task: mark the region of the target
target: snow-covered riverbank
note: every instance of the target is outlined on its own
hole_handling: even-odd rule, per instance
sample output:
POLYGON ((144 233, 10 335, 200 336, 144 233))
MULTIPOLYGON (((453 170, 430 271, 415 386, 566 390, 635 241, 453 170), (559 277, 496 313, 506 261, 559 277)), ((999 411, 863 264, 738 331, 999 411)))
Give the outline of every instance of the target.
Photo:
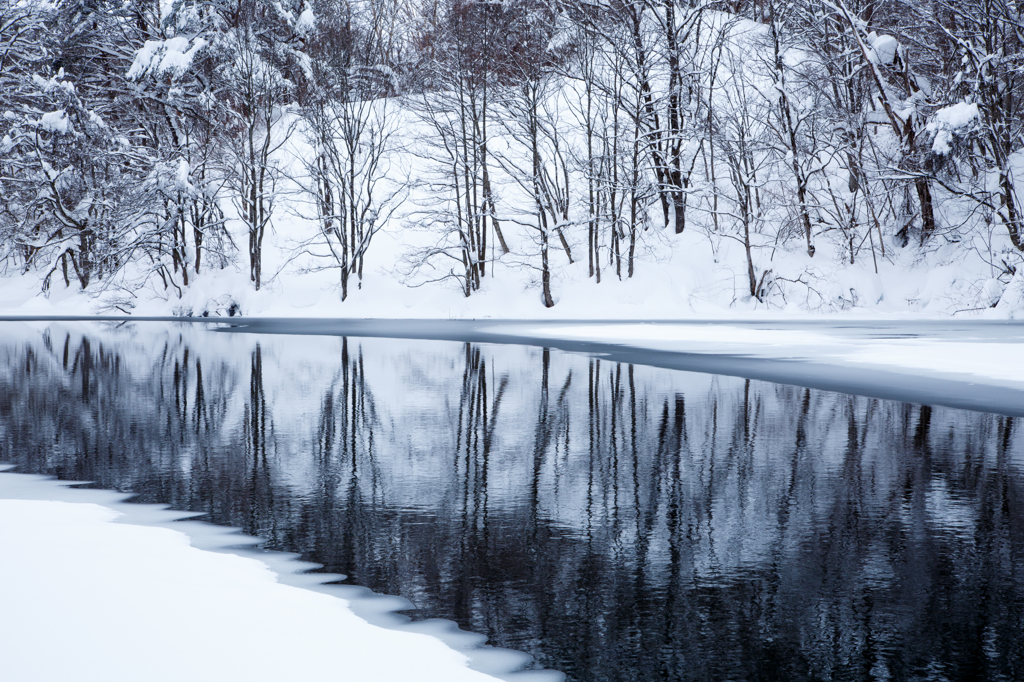
POLYGON ((355 615, 344 599, 281 583, 267 564, 252 558, 198 549, 179 531, 118 520, 116 493, 70 490, 41 477, 2 473, 0 479, 0 581, 5 587, 0 598, 0 677, 11 682, 151 680, 195 681, 311 679, 357 681, 481 681, 497 679, 467 667, 467 657, 432 636, 377 627, 355 615))

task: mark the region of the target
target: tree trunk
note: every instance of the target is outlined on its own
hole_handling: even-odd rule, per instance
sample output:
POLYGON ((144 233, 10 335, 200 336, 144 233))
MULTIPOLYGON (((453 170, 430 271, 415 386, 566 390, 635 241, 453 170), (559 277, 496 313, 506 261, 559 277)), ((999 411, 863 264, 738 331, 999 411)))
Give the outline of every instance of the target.
POLYGON ((935 231, 936 227, 932 197, 930 190, 930 185, 928 179, 923 177, 918 177, 915 181, 915 188, 917 192, 921 212, 922 228, 921 241, 922 245, 935 231))
POLYGON ((546 232, 542 232, 542 290, 543 304, 546 308, 550 308, 554 306, 551 290, 550 272, 548 258, 548 240, 546 232))

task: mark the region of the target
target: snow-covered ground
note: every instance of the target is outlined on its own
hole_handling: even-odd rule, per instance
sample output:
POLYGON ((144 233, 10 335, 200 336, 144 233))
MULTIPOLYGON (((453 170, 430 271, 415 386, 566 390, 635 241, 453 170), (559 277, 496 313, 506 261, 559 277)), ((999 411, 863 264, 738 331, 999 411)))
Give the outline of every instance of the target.
POLYGON ((1013 283, 1005 287, 992 279, 987 267, 973 262, 946 263, 934 254, 925 258, 912 249, 890 262, 879 263, 880 273, 875 274, 870 263, 843 265, 823 245, 815 257, 780 253, 775 259, 794 272, 815 271, 821 291, 810 300, 794 299, 783 306, 762 304, 744 294, 744 281, 734 243, 712 246, 705 236, 696 231, 675 237, 654 230, 649 237, 659 248, 645 255, 632 279, 617 280, 612 270, 604 274, 600 285, 587 275, 585 263, 567 264, 562 253, 554 256, 554 308, 543 307, 534 271, 512 264, 497 263, 478 291, 467 299, 451 282, 408 286, 394 270, 405 247, 401 226, 376 236, 360 289, 353 281, 348 300, 341 302, 334 271, 296 273, 288 262, 287 240, 291 234, 304 233, 305 227, 296 221, 267 240, 280 244, 267 249, 269 280, 259 292, 252 289, 242 260, 220 271, 205 271, 178 297, 148 286, 128 293, 118 290, 83 292, 74 287, 52 286, 47 296, 41 293, 41 275, 0 276, 0 316, 32 315, 47 316, 103 314, 145 316, 226 316, 230 304, 236 302, 245 316, 395 319, 690 320, 697 319, 1012 319, 1024 311, 1024 291, 1013 283), (117 306, 129 297, 133 307, 117 306))
MULTIPOLYGON (((495 680, 493 676, 468 668, 468 657, 433 636, 375 626, 355 614, 345 599, 290 585, 265 562, 232 553, 208 551, 192 546, 189 535, 169 527, 170 520, 187 516, 141 505, 124 505, 117 493, 70 489, 43 477, 0 472, 0 581, 5 587, 0 598, 0 677, 13 682, 151 680, 273 680, 418 681, 495 680)), ((221 544, 244 545, 253 540, 207 525, 206 542, 219 535, 221 544)), ((194 529, 207 524, 185 523, 194 529)))

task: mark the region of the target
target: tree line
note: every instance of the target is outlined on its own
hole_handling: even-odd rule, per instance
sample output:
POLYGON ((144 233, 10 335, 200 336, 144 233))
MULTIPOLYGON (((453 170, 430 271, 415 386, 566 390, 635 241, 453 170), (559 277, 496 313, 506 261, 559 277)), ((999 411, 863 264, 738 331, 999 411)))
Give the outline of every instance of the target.
POLYGON ((500 262, 532 270, 545 306, 555 305, 555 272, 573 263, 595 281, 629 278, 678 234, 699 229, 716 245, 735 243, 743 255, 744 294, 770 304, 800 294, 815 306, 814 268, 828 258, 877 265, 899 248, 933 249, 945 244, 983 259, 1005 284, 1016 274, 1024 247, 1016 174, 1024 167, 1024 8, 1009 0, 716 0, 365 0, 176 0, 169 4, 154 0, 0 0, 0 262, 7 274, 39 272, 44 289, 61 286, 101 292, 126 309, 144 284, 179 298, 203 271, 244 263, 255 290, 264 285, 264 237, 292 211, 315 227, 292 239, 308 270, 334 269, 343 301, 361 277, 374 234, 392 222, 427 232, 395 268, 411 282, 448 281, 471 297, 500 262), (804 271, 774 272, 770 255, 779 249, 808 254, 804 271), (411 162, 424 171, 403 179, 394 169, 411 162))

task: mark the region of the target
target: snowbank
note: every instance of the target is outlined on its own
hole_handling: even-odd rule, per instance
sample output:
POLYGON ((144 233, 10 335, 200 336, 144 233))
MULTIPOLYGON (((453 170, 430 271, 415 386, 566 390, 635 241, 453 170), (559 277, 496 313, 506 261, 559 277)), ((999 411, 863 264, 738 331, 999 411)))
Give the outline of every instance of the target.
POLYGON ((200 550, 191 546, 187 535, 172 529, 115 523, 119 513, 102 504, 25 499, 23 476, 0 473, 0 581, 5 587, 0 602, 0 650, 4 679, 37 681, 193 680, 197 681, 313 679, 421 681, 493 680, 497 678, 468 669, 466 657, 433 637, 377 627, 356 616, 343 599, 283 584, 265 563, 246 557, 200 550))
MULTIPOLYGON (((882 319, 1014 318, 1024 313, 1024 294, 996 279, 988 266, 974 262, 945 262, 938 253, 926 264, 894 262, 879 260, 879 274, 875 273, 870 258, 853 266, 836 266, 826 243, 820 243, 817 256, 779 252, 774 259, 777 272, 801 274, 810 286, 794 285, 799 295, 767 305, 748 297, 743 269, 722 266, 735 261, 743 245, 726 242, 714 248, 696 230, 664 244, 664 254, 640 265, 632 279, 618 280, 612 267, 603 272, 601 284, 587 276, 586 263, 569 265, 562 254, 554 254, 554 308, 544 309, 533 272, 498 263, 483 281, 481 290, 467 298, 448 282, 409 287, 391 270, 402 247, 401 236, 383 232, 376 237, 374 258, 368 262, 361 288, 352 281, 347 302, 340 301, 336 271, 296 273, 276 264, 266 269, 277 274, 255 292, 242 265, 206 271, 185 290, 181 298, 147 287, 128 292, 111 289, 96 296, 54 282, 47 297, 41 294, 41 278, 34 273, 0 278, 0 316, 60 316, 103 315, 226 317, 235 304, 235 313, 250 317, 406 319, 668 320, 733 319, 807 319, 824 317, 882 319)), ((285 253, 284 247, 270 251, 276 256, 285 253)))

